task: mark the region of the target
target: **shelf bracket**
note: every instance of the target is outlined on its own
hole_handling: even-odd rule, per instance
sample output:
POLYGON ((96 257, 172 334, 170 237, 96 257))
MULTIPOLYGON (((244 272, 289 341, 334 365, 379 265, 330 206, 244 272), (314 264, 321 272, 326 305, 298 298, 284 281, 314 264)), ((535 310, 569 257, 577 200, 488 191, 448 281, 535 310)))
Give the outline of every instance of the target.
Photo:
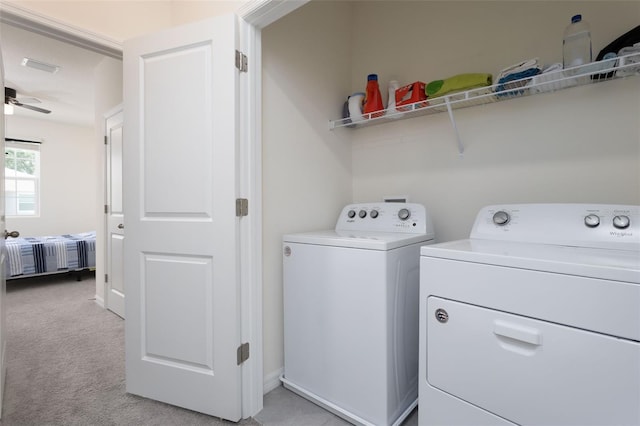
POLYGON ((464 147, 461 140, 453 113, 451 106, 450 99, 448 96, 446 96, 445 101, 450 120, 454 131, 457 143, 457 145, 460 156, 462 156, 464 151, 464 147))

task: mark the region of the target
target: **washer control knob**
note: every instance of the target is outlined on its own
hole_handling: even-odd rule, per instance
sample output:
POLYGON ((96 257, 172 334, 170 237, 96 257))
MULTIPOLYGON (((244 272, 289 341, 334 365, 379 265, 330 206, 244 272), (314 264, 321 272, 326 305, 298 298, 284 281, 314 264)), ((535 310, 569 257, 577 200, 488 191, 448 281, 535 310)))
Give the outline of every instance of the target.
POLYGON ((590 228, 594 228, 600 225, 600 219, 598 215, 594 214, 590 214, 586 216, 585 215, 584 221, 585 225, 590 228))
POLYGON ((503 226, 507 224, 510 220, 510 216, 507 212, 503 211, 499 211, 494 214, 492 219, 494 224, 495 224, 499 226, 503 226))
POLYGON ((379 216, 379 212, 377 210, 373 210, 369 213, 370 215, 370 217, 374 219, 378 217, 379 216))
POLYGON ((358 215, 359 215, 360 218, 365 218, 367 216, 367 212, 364 210, 360 210, 358 215))
POLYGON ((356 212, 353 210, 349 210, 347 214, 349 218, 354 218, 356 216, 356 212))
POLYGON ((398 218, 403 221, 408 220, 411 215, 410 211, 408 209, 404 208, 403 208, 398 211, 398 218))
POLYGON ((618 215, 613 218, 613 224, 615 228, 620 229, 625 229, 629 227, 630 223, 629 217, 625 215, 618 215))

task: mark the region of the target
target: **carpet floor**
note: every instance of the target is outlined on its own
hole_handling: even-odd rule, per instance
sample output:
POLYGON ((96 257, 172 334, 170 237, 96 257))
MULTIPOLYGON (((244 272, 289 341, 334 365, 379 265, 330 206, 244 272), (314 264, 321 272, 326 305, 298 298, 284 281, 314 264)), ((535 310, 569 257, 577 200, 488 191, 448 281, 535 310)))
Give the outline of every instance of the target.
MULTIPOLYGON (((95 279, 89 275, 77 282, 73 276, 60 275, 43 278, 28 278, 8 281, 5 304, 7 316, 7 372, 1 425, 226 425, 237 424, 126 393, 124 366, 124 320, 95 304, 95 279)), ((242 421, 237 425, 259 425, 252 419, 242 421)))

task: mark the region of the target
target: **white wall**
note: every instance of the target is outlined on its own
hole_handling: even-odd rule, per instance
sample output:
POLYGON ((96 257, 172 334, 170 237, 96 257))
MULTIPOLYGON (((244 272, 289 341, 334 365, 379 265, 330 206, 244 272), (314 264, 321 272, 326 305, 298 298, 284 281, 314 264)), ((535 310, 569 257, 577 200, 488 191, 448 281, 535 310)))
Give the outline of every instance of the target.
MULTIPOLYGON (((434 216, 437 238, 442 241, 467 237, 479 207, 492 203, 543 202, 640 203, 640 81, 635 77, 622 81, 610 82, 457 111, 455 115, 462 140, 466 147, 463 158, 458 156, 454 134, 446 113, 353 131, 341 130, 353 138, 353 179, 354 201, 378 200, 388 194, 408 194, 413 201, 425 204, 434 216)), ((637 25, 640 20, 640 2, 520 2, 371 2, 357 4, 354 13, 354 31, 352 89, 363 90, 367 73, 378 72, 384 89, 388 80, 395 76, 402 84, 418 80, 426 82, 466 72, 486 72, 495 75, 499 70, 524 59, 539 57, 543 63, 562 62, 562 32, 573 14, 580 13, 591 25, 594 56, 608 43, 637 25)))
POLYGON ((351 148, 344 134, 328 131, 328 120, 331 114, 338 114, 349 90, 350 62, 351 51, 349 26, 351 21, 351 6, 346 2, 324 2, 308 4, 263 30, 263 279, 263 310, 264 368, 267 381, 274 379, 283 367, 282 246, 282 237, 285 233, 334 228, 337 215, 343 206, 351 200, 351 148))
POLYGON ((45 141, 40 146, 41 169, 40 174, 40 216, 21 218, 7 217, 7 229, 18 230, 22 236, 37 236, 84 232, 96 230, 95 206, 97 202, 95 189, 97 177, 95 162, 94 134, 92 127, 80 127, 53 123, 48 121, 15 116, 6 116, 6 136, 10 138, 37 140, 41 138, 45 141))

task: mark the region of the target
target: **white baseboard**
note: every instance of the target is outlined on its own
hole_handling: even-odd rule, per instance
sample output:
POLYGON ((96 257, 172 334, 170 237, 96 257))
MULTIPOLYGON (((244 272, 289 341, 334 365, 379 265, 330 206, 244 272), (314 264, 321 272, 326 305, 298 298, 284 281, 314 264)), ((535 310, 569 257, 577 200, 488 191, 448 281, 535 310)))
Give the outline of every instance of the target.
POLYGON ((280 386, 281 384, 280 378, 284 372, 284 368, 281 368, 264 376, 263 383, 263 394, 266 394, 280 386))
POLYGON ((99 305, 100 307, 105 308, 105 306, 104 299, 101 297, 97 295, 95 295, 95 303, 99 305))

